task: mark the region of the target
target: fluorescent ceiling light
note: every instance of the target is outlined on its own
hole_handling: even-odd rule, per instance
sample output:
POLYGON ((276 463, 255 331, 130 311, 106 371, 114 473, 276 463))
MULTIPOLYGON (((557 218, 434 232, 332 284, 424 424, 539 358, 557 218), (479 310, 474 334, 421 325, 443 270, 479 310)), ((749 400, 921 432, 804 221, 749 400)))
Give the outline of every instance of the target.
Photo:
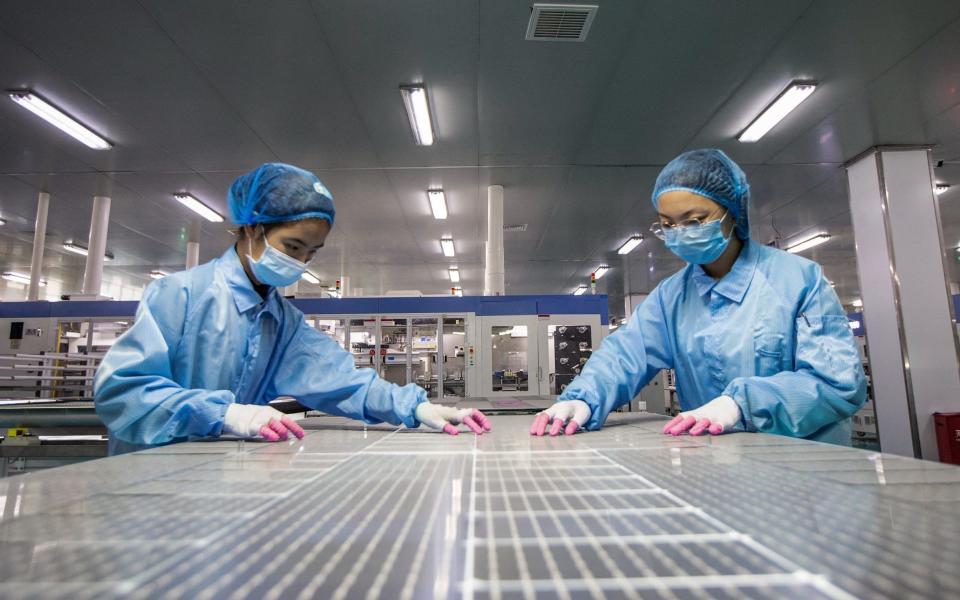
POLYGON ((862 308, 863 304, 862 299, 856 298, 858 299, 854 299, 851 303, 851 305, 858 308, 862 308))
POLYGON ((149 273, 149 276, 153 279, 159 279, 168 275, 170 274, 166 272, 161 270, 154 270, 149 273))
POLYGON ((175 193, 174 196, 180 203, 211 222, 223 222, 224 220, 220 214, 213 210, 189 193, 175 193))
POLYGON ((619 255, 624 255, 628 254, 638 246, 642 242, 643 238, 641 235, 633 235, 622 244, 617 251, 619 255))
MULTIPOLYGON (((71 240, 69 240, 63 243, 63 248, 68 251, 83 256, 88 256, 88 250, 86 247, 71 240)), ((114 255, 109 252, 105 252, 104 259, 106 261, 110 261, 114 260, 114 255)))
MULTIPOLYGON (((25 285, 29 285, 31 280, 30 276, 17 272, 2 272, 2 278, 9 281, 25 285)), ((43 287, 47 285, 46 280, 41 279, 40 286, 43 287)))
POLYGON ((460 274, 458 268, 450 268, 448 271, 451 282, 456 283, 460 283, 460 274))
POLYGON ((445 195, 442 189, 427 190, 427 192, 431 208, 434 218, 439 220, 446 219, 448 214, 447 207, 445 199, 445 195))
POLYGON ((79 122, 59 109, 30 91, 13 91, 9 93, 11 99, 18 104, 61 130, 92 149, 102 150, 111 148, 111 144, 106 140, 79 122))
POLYGON ((807 98, 811 95, 816 88, 817 83, 806 81, 793 81, 738 137, 739 142, 755 142, 759 140, 807 98))
POLYGON ((440 241, 443 253, 447 257, 455 257, 455 251, 454 242, 452 238, 442 238, 440 241))
POLYGON ((796 243, 785 248, 786 251, 792 253, 798 253, 822 244, 829 240, 832 237, 826 233, 821 233, 796 243))
POLYGON ((574 290, 573 295, 577 296, 582 295, 586 292, 587 288, 586 284, 581 284, 574 290))
POLYGON ((411 129, 417 144, 427 146, 434 144, 434 136, 426 91, 424 85, 405 85, 400 87, 401 92, 411 129))
MULTIPOLYGON (((463 291, 461 287, 457 286, 457 287, 452 288, 453 294, 454 295, 458 297, 462 297, 463 295, 463 291)), ((455 332, 453 333, 457 333, 459 332, 455 332)))
POLYGON ((320 279, 309 271, 305 271, 301 277, 305 281, 309 283, 314 285, 318 285, 321 283, 320 279))
POLYGON ((947 184, 943 184, 939 183, 935 185, 935 191, 936 195, 940 195, 948 191, 951 185, 947 184))
POLYGON ((610 267, 606 265, 600 265, 593 272, 596 279, 598 280, 604 276, 610 267))

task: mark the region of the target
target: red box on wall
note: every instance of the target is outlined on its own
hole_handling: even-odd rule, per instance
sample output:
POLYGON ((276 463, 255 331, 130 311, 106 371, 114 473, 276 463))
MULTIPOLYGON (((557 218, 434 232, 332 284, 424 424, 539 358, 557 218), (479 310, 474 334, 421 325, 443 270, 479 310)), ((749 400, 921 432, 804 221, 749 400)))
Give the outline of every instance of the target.
POLYGON ((937 437, 940 462, 955 464, 960 465, 960 413, 934 413, 936 432, 937 437))

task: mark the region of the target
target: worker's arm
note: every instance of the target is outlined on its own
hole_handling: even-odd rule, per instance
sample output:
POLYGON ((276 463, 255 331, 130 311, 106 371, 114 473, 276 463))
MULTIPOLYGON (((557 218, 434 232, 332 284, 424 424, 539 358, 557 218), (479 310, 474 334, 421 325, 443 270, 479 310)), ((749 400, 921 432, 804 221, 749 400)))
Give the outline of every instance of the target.
POLYGON ((559 397, 558 402, 569 400, 582 400, 591 408, 591 416, 586 425, 586 429, 600 429, 611 410, 632 400, 647 383, 662 369, 672 368, 673 354, 669 341, 659 285, 640 305, 627 323, 603 341, 599 349, 594 352, 578 377, 573 380, 559 397))
POLYGON ((723 394, 734 399, 740 408, 745 429, 805 438, 828 425, 849 417, 862 406, 866 398, 866 383, 857 347, 842 307, 828 282, 821 276, 805 297, 795 322, 796 334, 795 369, 764 377, 757 376, 736 378, 727 387, 723 394))
POLYGON ((177 345, 181 337, 188 305, 188 290, 174 280, 169 278, 156 281, 147 288, 140 303, 135 323, 111 347, 97 371, 94 383, 96 413, 107 426, 112 436, 126 443, 141 445, 157 445, 193 437, 219 436, 227 407, 234 402, 234 394, 227 390, 185 389, 173 381, 171 369, 177 345))
POLYGON ((426 391, 415 385, 398 386, 379 378, 373 369, 355 369, 352 355, 327 336, 310 326, 298 311, 287 313, 291 320, 300 319, 296 330, 285 347, 273 380, 268 391, 271 397, 290 396, 308 407, 328 413, 362 420, 370 424, 385 422, 398 425, 402 423, 408 427, 417 427, 419 423, 415 416, 416 406, 427 400, 426 391))

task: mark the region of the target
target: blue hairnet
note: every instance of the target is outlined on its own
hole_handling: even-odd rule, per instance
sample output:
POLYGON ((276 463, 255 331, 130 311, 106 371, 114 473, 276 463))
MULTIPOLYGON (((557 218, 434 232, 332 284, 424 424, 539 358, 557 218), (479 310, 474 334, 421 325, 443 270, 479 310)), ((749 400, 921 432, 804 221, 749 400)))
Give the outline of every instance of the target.
POLYGON ((750 194, 746 176, 740 167, 722 151, 717 149, 699 149, 682 153, 667 164, 657 178, 652 196, 653 205, 658 208, 658 198, 665 192, 676 190, 686 190, 705 197, 727 208, 736 223, 735 231, 741 239, 749 239, 748 204, 750 194))
POLYGON ((332 194, 314 174, 294 166, 281 163, 267 163, 250 172, 237 178, 231 186, 228 195, 228 205, 232 221, 239 226, 295 221, 312 218, 325 219, 332 225, 336 216, 332 194))

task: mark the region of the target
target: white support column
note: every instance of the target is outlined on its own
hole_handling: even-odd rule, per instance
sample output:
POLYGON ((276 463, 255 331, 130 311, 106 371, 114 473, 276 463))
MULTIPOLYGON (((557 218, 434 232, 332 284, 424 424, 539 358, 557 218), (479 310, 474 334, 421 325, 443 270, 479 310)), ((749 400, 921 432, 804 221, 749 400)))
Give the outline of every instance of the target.
POLYGON ((500 185, 488 186, 488 235, 485 252, 486 257, 485 268, 485 288, 484 295, 501 296, 505 294, 505 278, 503 238, 504 188, 500 185))
POLYGON ((42 277, 42 267, 49 202, 50 194, 45 192, 40 192, 38 198, 31 263, 30 280, 27 300, 36 302, 39 298, 40 284, 42 277))
POLYGON ((189 232, 186 250, 186 255, 185 268, 190 269, 199 265, 199 241, 201 233, 201 225, 200 221, 195 219, 191 224, 189 232))
POLYGON ((88 240, 88 250, 83 285, 83 296, 99 296, 101 293, 103 266, 105 256, 111 199, 105 196, 94 196, 90 230, 88 240))
POLYGON ((869 349, 873 393, 882 451, 931 460, 938 459, 933 412, 960 411, 960 369, 957 334, 952 322, 952 303, 948 294, 946 253, 942 243, 939 209, 934 195, 929 148, 879 147, 870 150, 847 165, 851 212, 857 250, 857 261, 869 349))

